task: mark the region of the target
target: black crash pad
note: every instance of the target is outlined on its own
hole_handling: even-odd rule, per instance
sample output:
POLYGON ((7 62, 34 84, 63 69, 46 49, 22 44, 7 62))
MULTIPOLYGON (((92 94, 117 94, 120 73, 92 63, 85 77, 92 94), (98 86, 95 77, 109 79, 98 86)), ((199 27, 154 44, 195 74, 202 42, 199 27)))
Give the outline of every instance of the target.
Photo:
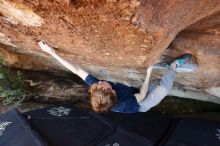
POLYGON ((12 110, 0 115, 0 146, 46 146, 46 145, 35 131, 32 130, 30 126, 26 120, 16 109, 12 109, 12 110))
POLYGON ((143 113, 137 113, 127 114, 110 112, 105 114, 99 114, 91 111, 85 112, 71 105, 57 105, 31 111, 21 114, 15 109, 0 115, 0 146, 44 146, 46 142, 50 146, 220 146, 220 123, 186 118, 178 119, 174 119, 164 115, 149 112, 143 113))
POLYGON ((111 125, 109 125, 92 116, 87 113, 80 110, 71 106, 52 106, 54 107, 49 107, 25 113, 26 117, 28 117, 30 123, 38 133, 48 141, 49 145, 54 146, 75 146, 88 145, 98 139, 100 139, 111 132, 112 130, 111 125))
POLYGON ((186 118, 187 119, 181 119, 178 123, 171 136, 165 145, 168 146, 220 146, 220 123, 203 120, 194 119, 190 119, 186 118))
POLYGON ((107 114, 99 114, 92 112, 84 112, 72 106, 68 105, 62 105, 58 106, 54 106, 41 109, 24 113, 25 116, 29 118, 30 123, 39 134, 47 140, 49 144, 55 146, 72 145, 76 146, 80 145, 90 145, 88 146, 97 145, 107 145, 112 143, 112 146, 117 138, 117 143, 121 146, 121 145, 130 146, 128 145, 152 146, 158 143, 166 132, 167 128, 169 128, 172 119, 168 117, 159 114, 143 113, 128 114, 116 113, 112 112, 107 114), (59 115, 58 112, 62 113, 63 109, 64 113, 59 115))

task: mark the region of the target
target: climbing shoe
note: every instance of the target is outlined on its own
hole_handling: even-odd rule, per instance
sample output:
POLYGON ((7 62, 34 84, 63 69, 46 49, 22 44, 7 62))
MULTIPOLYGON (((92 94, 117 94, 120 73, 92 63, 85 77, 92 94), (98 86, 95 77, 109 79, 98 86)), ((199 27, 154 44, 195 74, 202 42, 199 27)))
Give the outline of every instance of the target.
POLYGON ((179 57, 175 60, 173 62, 177 63, 176 64, 177 69, 179 67, 180 67, 185 64, 191 59, 192 55, 190 54, 185 54, 179 57))
POLYGON ((192 57, 192 55, 190 54, 185 54, 183 55, 178 57, 172 61, 168 62, 162 62, 154 65, 153 68, 156 69, 161 69, 165 68, 169 69, 170 67, 170 63, 171 65, 174 61, 176 64, 176 72, 193 72, 197 70, 198 66, 198 64, 194 64, 189 62, 192 57))

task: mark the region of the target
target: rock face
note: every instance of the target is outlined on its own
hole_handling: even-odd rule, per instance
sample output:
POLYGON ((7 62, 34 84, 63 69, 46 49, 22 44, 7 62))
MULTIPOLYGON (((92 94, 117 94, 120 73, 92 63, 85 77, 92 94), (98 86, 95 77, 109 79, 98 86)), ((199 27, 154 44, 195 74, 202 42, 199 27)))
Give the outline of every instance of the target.
MULTIPOLYGON (((17 0, 0 0, 0 51, 7 65, 14 67, 33 70, 45 70, 49 71, 58 70, 65 70, 60 64, 40 50, 37 45, 37 41, 43 39, 50 45, 55 48, 60 55, 72 62, 79 63, 87 70, 99 78, 120 82, 139 87, 143 81, 145 73, 145 68, 159 61, 162 55, 166 59, 168 55, 174 57, 188 52, 193 54, 199 66, 197 71, 192 73, 178 73, 171 95, 204 100, 220 103, 220 23, 220 0, 189 1, 179 0, 180 1, 170 0, 165 1, 157 0, 73 0, 53 0, 55 1, 46 0, 42 1, 38 0, 29 1, 17 0), (165 50, 169 45, 169 50, 165 50)), ((157 80, 160 76, 163 70, 154 70, 152 80, 157 80)))
MULTIPOLYGON (((202 98, 205 100, 210 100, 214 101, 219 102, 220 92, 220 34, 220 11, 206 18, 205 18, 190 26, 180 33, 176 37, 172 44, 173 47, 178 48, 179 53, 184 50, 195 55, 197 59, 199 66, 198 70, 194 73, 185 75, 183 79, 180 77, 178 82, 185 86, 184 88, 187 90, 191 90, 196 92, 199 96, 193 93, 187 95, 182 91, 182 96, 188 96, 196 98, 202 98)), ((175 95, 181 95, 181 93, 177 92, 175 95)))

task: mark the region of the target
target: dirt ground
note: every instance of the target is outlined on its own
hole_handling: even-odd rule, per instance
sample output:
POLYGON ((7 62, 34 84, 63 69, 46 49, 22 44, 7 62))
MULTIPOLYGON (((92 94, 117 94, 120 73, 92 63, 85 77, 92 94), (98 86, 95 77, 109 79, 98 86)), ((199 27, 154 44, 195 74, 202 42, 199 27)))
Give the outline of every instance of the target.
POLYGON ((203 113, 212 112, 219 112, 220 115, 220 105, 218 104, 202 101, 190 99, 187 99, 176 97, 169 96, 165 98, 158 106, 154 107, 151 111, 153 112, 157 112, 170 115, 190 115, 203 113))
MULTIPOLYGON (((160 113, 172 116, 191 116, 203 114, 208 115, 206 116, 211 115, 214 113, 219 115, 220 117, 220 105, 208 102, 195 100, 191 99, 184 99, 177 97, 166 97, 159 105, 151 109, 149 112, 153 112, 160 113)), ((25 112, 27 111, 36 109, 52 105, 59 104, 58 102, 54 103, 31 102, 30 102, 27 102, 23 103, 17 107, 21 112, 25 112)), ((89 104, 81 102, 76 102, 78 103, 71 103, 77 106, 82 108, 82 110, 90 110, 89 105, 89 104)), ((8 110, 13 107, 7 107, 0 104, 0 112, 4 112, 8 110)), ((66 103, 64 102, 59 102, 62 103, 66 103)))
MULTIPOLYGON (((25 83, 26 81, 28 91, 32 93, 32 95, 26 98, 26 100, 20 105, 17 108, 23 112, 51 105, 65 103, 71 103, 82 108, 84 110, 89 110, 90 106, 88 103, 88 94, 87 92, 88 88, 82 80, 78 77, 72 74, 68 74, 64 72, 54 73, 45 72, 27 71, 23 70, 23 74, 25 78, 25 83)), ((169 115, 179 116, 190 115, 195 115, 205 113, 219 113, 220 116, 220 105, 214 103, 202 101, 191 99, 186 99, 178 97, 171 96, 167 96, 159 105, 151 109, 149 112, 155 112, 164 114, 169 115)), ((8 107, 4 106, 0 102, 0 112, 3 112, 13 107, 8 107)))

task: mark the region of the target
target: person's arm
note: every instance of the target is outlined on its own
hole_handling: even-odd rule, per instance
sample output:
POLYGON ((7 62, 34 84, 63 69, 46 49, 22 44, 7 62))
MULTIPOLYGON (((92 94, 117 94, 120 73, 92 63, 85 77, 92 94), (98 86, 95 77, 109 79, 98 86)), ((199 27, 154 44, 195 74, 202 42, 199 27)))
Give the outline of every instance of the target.
POLYGON ((152 71, 152 66, 150 66, 147 70, 147 74, 144 82, 141 88, 139 93, 135 94, 135 96, 137 100, 138 103, 142 101, 146 95, 148 91, 149 82, 152 71))
POLYGON ((54 49, 46 44, 45 42, 41 41, 39 42, 38 43, 38 44, 42 50, 48 53, 57 60, 64 66, 75 74, 77 75, 84 80, 85 80, 88 75, 88 73, 79 66, 76 64, 72 64, 57 54, 56 53, 54 49))

